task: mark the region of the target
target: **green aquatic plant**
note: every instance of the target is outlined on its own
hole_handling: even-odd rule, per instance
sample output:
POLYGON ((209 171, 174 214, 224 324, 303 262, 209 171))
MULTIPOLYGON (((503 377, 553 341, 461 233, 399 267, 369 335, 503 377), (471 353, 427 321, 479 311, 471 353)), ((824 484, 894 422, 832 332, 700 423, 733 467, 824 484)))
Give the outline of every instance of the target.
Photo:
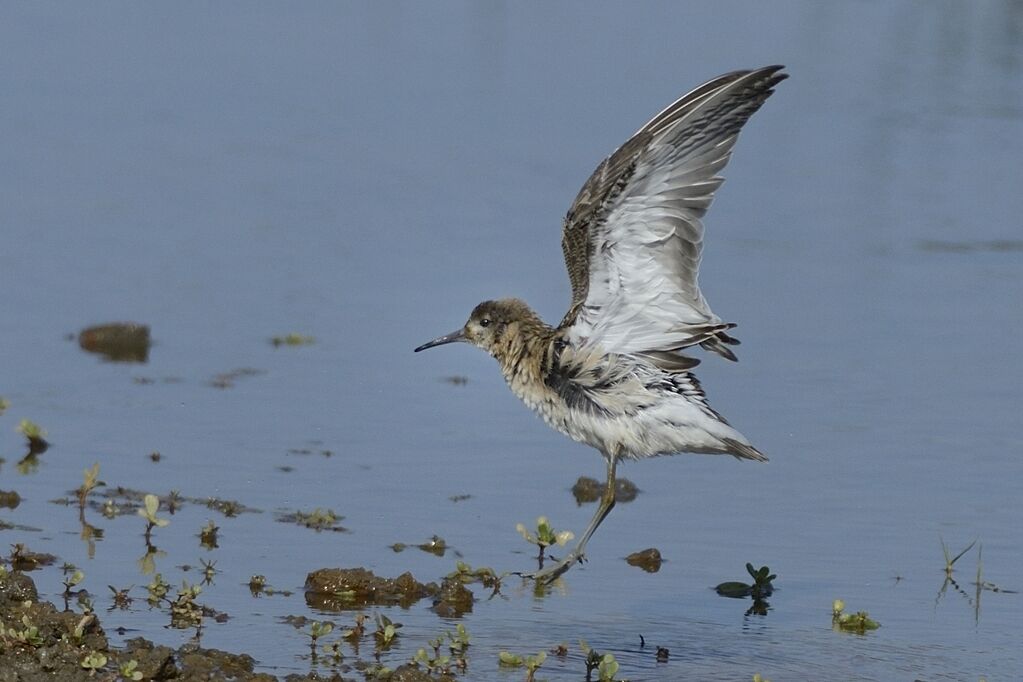
POLYGON ((13 644, 17 646, 27 646, 35 648, 42 646, 44 641, 40 634, 38 626, 34 625, 26 614, 21 617, 21 623, 24 627, 20 630, 15 627, 0 628, 0 638, 8 645, 13 644))
POLYGON ((120 664, 118 673, 121 678, 134 682, 137 682, 143 679, 143 673, 137 669, 138 663, 136 660, 132 659, 120 664))
POLYGON ((835 599, 832 606, 833 618, 833 628, 837 631, 851 632, 862 635, 869 631, 877 629, 880 627, 879 623, 870 618, 868 613, 864 611, 857 612, 853 614, 844 613, 845 605, 844 601, 840 599, 835 599))
POLYGON ((134 586, 130 586, 120 590, 111 585, 107 585, 113 595, 113 607, 123 610, 128 608, 134 599, 128 594, 134 586))
POLYGON ((283 336, 275 336, 271 338, 271 343, 274 347, 287 346, 295 346, 308 345, 315 342, 315 338, 311 336, 303 335, 296 333, 290 333, 283 336))
POLYGON ((441 654, 435 649, 433 657, 425 648, 419 648, 412 659, 412 663, 425 669, 428 674, 450 674, 451 656, 441 654))
POLYGON ((89 671, 90 677, 95 675, 96 672, 106 666, 108 659, 103 653, 94 651, 87 654, 80 663, 81 667, 89 671))
POLYGON ((454 633, 448 631, 447 635, 450 642, 449 647, 450 652, 454 655, 463 655, 470 645, 470 636, 464 624, 458 622, 454 633))
POLYGON ((203 581, 204 584, 208 585, 212 584, 214 577, 218 571, 215 567, 216 561, 214 560, 210 560, 200 559, 200 563, 202 567, 203 581))
POLYGON ((64 591, 62 595, 64 602, 65 610, 68 610, 68 602, 73 595, 72 588, 81 583, 84 578, 84 573, 73 566, 66 566, 64 572, 65 578, 61 581, 64 586, 64 591))
POLYGON ((585 656, 584 660, 586 667, 586 678, 587 682, 591 682, 593 673, 596 672, 599 682, 612 682, 619 669, 619 665, 611 653, 602 654, 591 648, 584 639, 578 642, 585 656))
POLYGON ((88 495, 100 484, 99 479, 99 464, 98 462, 88 469, 84 470, 82 485, 76 490, 80 512, 80 515, 84 514, 88 495))
POLYGON ((170 602, 171 618, 171 626, 180 629, 191 627, 200 627, 202 621, 204 608, 195 601, 203 589, 198 584, 191 585, 183 581, 182 586, 178 591, 174 600, 170 602))
POLYGON ((365 633, 365 622, 367 618, 366 614, 362 613, 357 613, 354 619, 355 623, 352 627, 341 632, 341 637, 347 641, 357 650, 360 642, 365 633))
POLYGON ((207 525, 202 527, 199 534, 200 543, 205 549, 210 550, 218 548, 218 535, 219 527, 214 524, 212 520, 208 520, 207 525))
POLYGON ((341 531, 345 530, 337 523, 345 517, 336 514, 333 510, 329 509, 316 508, 311 512, 296 511, 293 515, 282 517, 281 520, 294 522, 319 532, 324 530, 341 531))
POLYGON ((778 576, 770 573, 770 569, 765 565, 756 570, 751 563, 746 563, 746 570, 755 582, 751 584, 737 581, 725 582, 714 587, 719 595, 731 598, 740 598, 751 597, 755 600, 761 600, 773 594, 773 580, 778 576))
POLYGON ((379 652, 388 650, 394 643, 398 636, 397 630, 402 627, 402 624, 391 621, 391 619, 379 612, 376 616, 376 622, 377 628, 374 634, 377 650, 379 652))
POLYGON ((542 568, 545 556, 545 552, 548 547, 555 545, 563 546, 575 537, 571 531, 555 531, 546 516, 539 516, 536 523, 536 534, 532 533, 523 523, 516 524, 516 529, 519 533, 528 543, 536 545, 539 549, 538 560, 540 567, 542 568))
POLYGON ((613 682, 619 669, 619 665, 611 653, 607 653, 602 656, 597 670, 599 682, 613 682))
POLYGON ((250 577, 248 585, 250 592, 253 596, 257 596, 265 590, 267 586, 267 578, 263 575, 257 574, 250 577))
POLYGON ((333 623, 326 621, 312 621, 308 634, 310 638, 310 649, 313 660, 317 658, 317 643, 320 638, 328 635, 333 631, 334 627, 333 623))
POLYGON ((151 581, 146 587, 148 594, 147 601, 152 605, 156 605, 167 597, 170 589, 170 584, 165 581, 160 573, 156 573, 151 581))
POLYGON ((463 623, 458 623, 454 632, 448 631, 428 642, 432 655, 428 649, 420 648, 412 659, 413 664, 425 668, 428 673, 450 675, 452 667, 465 671, 468 665, 466 655, 467 650, 470 644, 470 636, 463 623), (448 642, 448 654, 441 654, 441 647, 448 642))
POLYGON ((9 408, 10 405, 9 401, 1 397, 0 398, 0 415, 3 415, 5 411, 9 408))
POLYGON ((28 419, 22 418, 15 429, 30 441, 45 441, 46 432, 36 423, 28 419))
POLYGON ((479 582, 483 587, 493 590, 489 598, 492 598, 500 593, 502 579, 507 575, 507 573, 499 575, 491 567, 481 567, 474 570, 467 562, 457 561, 455 570, 445 576, 445 581, 458 581, 464 585, 479 582))
POLYGON ((952 556, 951 551, 943 539, 939 537, 941 544, 944 557, 945 565, 944 569, 947 576, 951 577, 954 568, 954 564, 964 555, 972 549, 977 542, 977 539, 974 540, 955 556, 952 556))
POLYGON ((433 535, 429 540, 416 546, 422 551, 439 556, 443 556, 447 550, 446 541, 441 537, 437 535, 433 535))
POLYGON ((143 517, 147 523, 145 533, 145 537, 147 545, 151 545, 151 533, 154 528, 167 526, 169 521, 156 516, 160 502, 158 497, 153 494, 146 494, 144 498, 144 506, 138 510, 138 515, 143 517))
POLYGON ((507 651, 499 651, 499 666, 516 668, 525 666, 526 670, 525 682, 534 682, 536 672, 543 664, 548 654, 542 650, 533 656, 524 656, 511 653, 507 651))

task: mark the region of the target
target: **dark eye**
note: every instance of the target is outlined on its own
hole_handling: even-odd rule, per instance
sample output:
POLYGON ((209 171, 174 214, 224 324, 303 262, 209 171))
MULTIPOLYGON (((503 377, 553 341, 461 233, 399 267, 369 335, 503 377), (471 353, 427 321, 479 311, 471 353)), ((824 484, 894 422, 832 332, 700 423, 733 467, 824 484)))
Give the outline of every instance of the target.
POLYGON ((480 321, 480 326, 486 328, 484 327, 488 327, 491 323, 491 320, 488 318, 482 318, 480 321))

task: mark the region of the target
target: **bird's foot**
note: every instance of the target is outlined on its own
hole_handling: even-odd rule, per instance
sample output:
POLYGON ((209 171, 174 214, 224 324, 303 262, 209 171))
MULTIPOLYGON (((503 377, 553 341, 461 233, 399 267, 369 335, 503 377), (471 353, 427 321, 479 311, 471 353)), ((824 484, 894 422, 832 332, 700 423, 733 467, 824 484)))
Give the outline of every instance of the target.
POLYGON ((583 554, 573 550, 561 560, 535 572, 523 573, 516 573, 522 577, 534 580, 541 584, 549 584, 569 570, 574 564, 583 562, 585 558, 583 554))

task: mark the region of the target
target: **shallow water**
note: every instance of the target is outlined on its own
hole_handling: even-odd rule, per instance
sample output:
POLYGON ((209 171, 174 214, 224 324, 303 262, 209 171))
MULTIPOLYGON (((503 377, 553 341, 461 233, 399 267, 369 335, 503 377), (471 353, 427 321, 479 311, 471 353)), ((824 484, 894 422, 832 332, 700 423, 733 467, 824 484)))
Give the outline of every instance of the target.
MULTIPOLYGON (((6 131, 0 166, 0 281, 7 312, 0 326, 0 393, 11 405, 0 419, 0 490, 16 490, 24 501, 0 520, 41 529, 0 531, 0 544, 23 543, 81 567, 101 613, 111 604, 108 586, 144 585, 142 519, 88 517, 105 531, 91 556, 74 509, 49 503, 81 484, 81 471, 98 461, 106 484, 238 500, 263 512, 230 518, 189 505, 154 533, 159 571, 173 584, 199 577, 179 567, 214 559, 220 572, 199 600, 232 616, 202 633, 204 645, 251 653, 277 675, 310 670, 306 637, 279 619, 294 613, 350 625, 351 614, 315 614, 300 592, 307 571, 351 565, 433 581, 454 568, 455 557, 389 549, 439 535, 471 565, 526 570, 533 554, 513 528, 542 514, 580 533, 593 507, 578 507, 568 490, 578 476, 603 474, 597 454, 547 429, 508 392, 490 358, 463 346, 412 355, 414 345, 457 327, 480 299, 517 294, 555 321, 569 298, 559 247, 560 218, 593 165, 672 98, 719 72, 783 62, 792 76, 747 127, 708 220, 702 286, 717 313, 739 324, 740 364, 709 359, 697 370, 713 404, 772 458, 767 465, 688 455, 625 465, 621 471, 643 491, 611 514, 589 547, 589 560, 546 597, 509 579, 502 598, 481 599, 463 621, 473 637, 467 679, 522 679, 522 671, 497 672, 498 650, 532 653, 568 641, 570 657, 543 665, 549 679, 582 678, 578 638, 614 655, 629 680, 704 679, 1004 679, 1020 676, 1021 594, 976 591, 977 546, 955 565, 959 586, 943 593, 942 538, 956 551, 978 538, 984 579, 1004 589, 1022 590, 1020 384, 1023 343, 1023 201, 1017 172, 1023 153, 1023 8, 1013 2, 784 3, 750 9, 749 3, 612 5, 349 4, 280 6, 8 4, 0 12, 0 129, 6 131), (156 342, 145 365, 104 363, 65 337, 86 326, 118 319, 149 323, 156 342), (743 616, 750 603, 717 597, 711 586, 744 577, 747 560, 779 574, 768 616, 743 616), (25 450, 14 426, 25 416, 46 427, 53 446, 28 475, 14 466, 25 450), (275 521, 275 512, 332 507, 349 533, 320 533, 275 521), (829 606, 839 596, 883 625, 864 637, 832 632, 829 606), (625 554, 657 546, 667 561, 656 575, 626 565, 625 554), (252 598, 245 584, 257 572, 291 597, 252 598), (312 346, 274 348, 267 339, 290 331, 315 336, 312 346), (219 549, 203 550, 195 537, 209 518, 221 527, 219 549), (240 368, 261 370, 222 389, 209 385, 216 375, 240 368), (670 648, 668 663, 655 662, 654 646, 670 648)), ((381 610, 406 625, 385 663, 398 664, 451 625, 422 604, 381 610)), ((167 613, 148 610, 139 586, 131 610, 105 613, 104 626, 174 645, 192 634, 166 628, 167 613)), ((60 594, 57 567, 34 574, 42 592, 60 594)))

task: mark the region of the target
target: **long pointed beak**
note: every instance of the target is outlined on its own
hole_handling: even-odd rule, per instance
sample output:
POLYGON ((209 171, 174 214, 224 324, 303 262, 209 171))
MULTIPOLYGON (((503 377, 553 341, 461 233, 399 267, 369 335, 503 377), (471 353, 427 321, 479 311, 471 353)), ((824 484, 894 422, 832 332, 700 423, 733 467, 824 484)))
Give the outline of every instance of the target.
POLYGON ((432 340, 414 349, 414 352, 419 352, 423 350, 437 346, 455 342, 463 342, 467 340, 465 339, 464 328, 432 340))

